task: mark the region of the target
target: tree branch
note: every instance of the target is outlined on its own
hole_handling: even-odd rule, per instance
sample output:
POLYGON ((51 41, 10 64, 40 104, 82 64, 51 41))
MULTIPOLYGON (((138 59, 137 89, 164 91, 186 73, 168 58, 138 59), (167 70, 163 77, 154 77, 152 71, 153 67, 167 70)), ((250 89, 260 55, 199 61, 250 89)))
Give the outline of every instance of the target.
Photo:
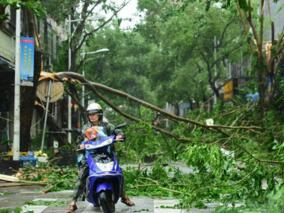
POLYGON ((234 24, 234 20, 233 19, 227 23, 224 28, 222 32, 221 37, 219 41, 219 43, 220 41, 219 46, 223 46, 223 43, 226 31, 228 31, 226 30, 230 28, 229 27, 233 22, 234 24))
POLYGON ((262 128, 261 127, 253 126, 248 127, 238 126, 226 126, 222 125, 218 126, 212 125, 213 126, 208 126, 202 123, 186 118, 180 117, 165 111, 160 108, 142 100, 135 97, 129 94, 119 90, 111 88, 102 84, 91 82, 87 80, 81 75, 77 73, 71 72, 60 72, 58 73, 54 73, 54 77, 61 81, 65 81, 69 79, 75 79, 79 82, 84 83, 86 83, 86 86, 93 85, 91 86, 95 89, 100 89, 111 93, 128 99, 136 102, 146 107, 161 113, 169 117, 174 120, 194 124, 207 129, 215 129, 222 128, 233 129, 262 130, 262 128))
POLYGON ((81 40, 78 44, 76 48, 74 49, 78 49, 77 50, 81 48, 82 46, 82 45, 87 38, 88 37, 94 33, 98 31, 110 22, 112 21, 113 17, 115 17, 118 13, 119 12, 130 2, 128 1, 129 2, 124 2, 119 9, 114 12, 111 17, 110 17, 96 28, 85 34, 81 40))
POLYGON ((250 152, 242 146, 238 144, 233 144, 242 150, 255 160, 261 163, 266 163, 275 164, 279 164, 284 165, 284 161, 268 160, 260 159, 256 157, 250 152))
POLYGON ((251 2, 250 0, 248 1, 249 3, 248 15, 245 14, 247 20, 252 30, 253 34, 254 37, 256 42, 256 46, 258 50, 258 51, 262 51, 262 45, 260 49, 259 47, 260 39, 259 39, 256 28, 253 22, 252 21, 251 6, 251 2))
MULTIPOLYGON (((88 87, 102 100, 115 110, 117 112, 124 117, 128 119, 133 121, 142 123, 150 125, 148 123, 142 120, 128 114, 123 112, 116 107, 112 102, 102 95, 95 90, 97 89, 92 86, 88 87)), ((176 139, 177 141, 184 142, 191 142, 193 141, 189 138, 184 137, 180 137, 162 128, 156 127, 158 126, 151 125, 152 128, 166 135, 176 139)))

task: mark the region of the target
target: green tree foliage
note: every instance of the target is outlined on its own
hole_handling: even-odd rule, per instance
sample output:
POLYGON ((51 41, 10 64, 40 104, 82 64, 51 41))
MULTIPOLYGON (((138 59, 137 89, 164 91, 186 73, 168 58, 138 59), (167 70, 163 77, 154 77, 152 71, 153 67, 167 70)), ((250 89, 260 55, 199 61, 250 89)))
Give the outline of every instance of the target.
POLYGON ((87 78, 93 81, 102 83, 127 92, 139 98, 156 103, 154 94, 151 90, 150 82, 145 72, 148 70, 150 57, 148 53, 151 51, 151 45, 147 44, 144 39, 140 34, 136 33, 123 32, 117 28, 115 29, 106 29, 96 34, 92 40, 88 45, 89 47, 87 51, 91 51, 102 48, 107 48, 111 51, 101 54, 91 55, 86 59, 85 68, 87 78))
MULTIPOLYGON (((27 1, 23 0, 0 0, 0 4, 1 10, 5 11, 4 10, 5 7, 10 6, 15 8, 19 7, 24 8, 31 10, 34 14, 38 16, 42 16, 45 12, 45 9, 42 4, 40 0, 31 0, 27 1)), ((7 19, 7 14, 1 14, 0 17, 0 23, 7 19)))
MULTIPOLYGON (((262 111, 263 112, 270 107, 274 105, 275 97, 275 88, 277 88, 279 81, 276 80, 280 74, 279 69, 279 64, 282 63, 284 44, 283 46, 284 37, 284 33, 283 29, 277 36, 274 36, 274 23, 272 20, 270 8, 271 1, 265 1, 239 0, 234 2, 238 9, 238 16, 241 21, 243 30, 249 44, 251 49, 251 53, 254 58, 255 63, 253 69, 257 77, 256 81, 258 86, 258 90, 260 97, 259 101, 259 105, 262 111), (271 38, 267 38, 265 38, 264 33, 265 31, 269 31, 268 28, 271 28, 271 38), (267 81, 270 81, 269 86, 267 85, 267 81), (270 39, 270 41, 266 40, 270 39)), ((278 3, 278 8, 282 10, 282 8, 278 3)), ((276 3, 279 1, 275 0, 274 3, 276 3)))
POLYGON ((48 1, 42 1, 42 3, 46 9, 48 15, 52 17, 53 19, 59 23, 63 23, 71 12, 72 8, 73 7, 80 2, 77 0, 63 0, 65 1, 59 0, 50 0, 48 1))
POLYGON ((88 42, 88 50, 92 51, 101 48, 109 47, 110 51, 103 56, 105 57, 97 56, 92 60, 89 58, 85 66, 85 71, 93 73, 87 77, 114 87, 122 89, 140 98, 162 105, 166 102, 177 103, 182 100, 187 101, 195 100, 199 102, 207 99, 214 93, 218 93, 218 88, 227 77, 227 61, 239 61, 240 54, 234 52, 242 47, 241 34, 238 21, 232 13, 219 8, 214 8, 207 12, 204 9, 204 3, 199 3, 187 2, 183 4, 175 4, 170 1, 140 1, 139 4, 140 9, 146 11, 145 21, 141 24, 131 31, 121 31, 117 25, 107 30, 99 32, 93 37, 92 42, 88 42), (215 48, 216 52, 214 57, 214 37, 217 38, 218 44, 215 48), (96 71, 92 71, 95 67, 96 71))
POLYGON ((153 67, 149 73, 149 78, 155 83, 158 79, 161 85, 157 93, 161 95, 161 91, 166 91, 166 95, 163 94, 160 98, 173 103, 179 102, 181 100, 189 100, 194 99, 198 101, 208 98, 213 93, 218 93, 218 89, 216 83, 224 81, 227 77, 226 71, 227 69, 226 60, 232 61, 240 57, 234 52, 242 47, 242 43, 241 34, 238 21, 231 11, 227 11, 220 8, 213 8, 209 11, 204 11, 205 3, 199 2, 187 1, 183 3, 174 3, 170 1, 140 1, 139 5, 141 10, 146 10, 146 22, 136 29, 148 40, 154 43, 157 47, 157 54, 161 60, 154 59, 152 65, 153 67), (214 37, 218 43, 214 46, 214 37), (211 91, 207 89, 207 85, 211 87, 211 91), (214 50, 217 52, 214 56, 214 50))

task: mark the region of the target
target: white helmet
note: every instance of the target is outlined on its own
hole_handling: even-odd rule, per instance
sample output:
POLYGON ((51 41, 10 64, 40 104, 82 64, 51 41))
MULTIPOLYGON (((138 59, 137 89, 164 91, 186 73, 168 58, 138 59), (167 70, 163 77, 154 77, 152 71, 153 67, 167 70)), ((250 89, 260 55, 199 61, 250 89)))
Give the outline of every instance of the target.
POLYGON ((93 103, 89 104, 86 110, 88 115, 91 114, 98 113, 102 116, 103 111, 101 106, 97 103, 93 103))

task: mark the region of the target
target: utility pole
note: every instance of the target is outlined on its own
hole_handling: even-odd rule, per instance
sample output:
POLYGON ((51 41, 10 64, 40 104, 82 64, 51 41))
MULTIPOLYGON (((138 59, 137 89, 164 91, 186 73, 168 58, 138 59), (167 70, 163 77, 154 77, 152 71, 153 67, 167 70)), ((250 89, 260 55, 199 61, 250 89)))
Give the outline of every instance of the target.
POLYGON ((41 147, 41 151, 43 151, 44 146, 45 136, 47 121, 49 106, 50 101, 51 89, 52 85, 52 81, 50 78, 48 85, 48 93, 46 99, 47 99, 45 111, 44 125, 43 129, 42 138, 41 147))
MULTIPOLYGON (((83 65, 82 74, 85 79, 85 59, 86 53, 85 55, 86 51, 86 44, 84 41, 83 50, 83 55, 81 52, 81 58, 82 56, 84 63, 83 61, 83 65)), ((81 104, 84 109, 85 107, 85 86, 83 83, 82 88, 82 95, 81 104)))
MULTIPOLYGON (((71 69, 71 65, 72 61, 71 54, 71 15, 69 15, 68 18, 68 70, 70 73, 71 69)), ((72 113, 71 104, 71 97, 72 96, 68 95, 68 129, 70 130, 72 127, 72 116, 71 111, 72 113)), ((68 131, 68 141, 71 145, 71 133, 72 132, 68 131)))
POLYGON ((13 148, 13 160, 15 161, 19 161, 20 155, 20 46, 21 26, 21 10, 19 7, 16 11, 16 29, 15 36, 16 40, 15 49, 15 72, 14 93, 14 123, 13 148))

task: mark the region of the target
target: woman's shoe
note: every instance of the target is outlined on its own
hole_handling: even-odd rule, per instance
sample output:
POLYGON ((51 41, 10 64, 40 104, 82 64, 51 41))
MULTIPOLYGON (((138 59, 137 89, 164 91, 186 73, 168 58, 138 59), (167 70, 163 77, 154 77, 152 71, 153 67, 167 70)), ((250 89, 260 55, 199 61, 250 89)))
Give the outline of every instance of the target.
POLYGON ((69 204, 67 211, 67 213, 71 213, 75 212, 78 208, 76 204, 76 203, 73 202, 69 204))
POLYGON ((127 205, 128 206, 133 206, 136 204, 132 201, 131 201, 129 197, 125 196, 121 198, 121 202, 127 205))

